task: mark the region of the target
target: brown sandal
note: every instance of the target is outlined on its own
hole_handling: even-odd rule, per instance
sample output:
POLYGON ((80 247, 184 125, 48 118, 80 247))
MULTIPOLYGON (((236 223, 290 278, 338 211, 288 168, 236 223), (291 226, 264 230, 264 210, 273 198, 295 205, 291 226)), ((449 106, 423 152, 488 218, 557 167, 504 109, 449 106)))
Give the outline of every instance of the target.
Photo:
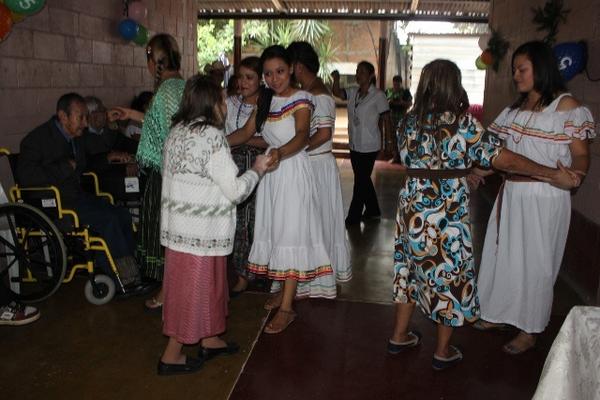
POLYGON ((264 309, 268 311, 274 310, 280 307, 282 302, 282 295, 279 294, 281 293, 276 293, 276 294, 272 296, 265 302, 264 309))
POLYGON ((273 325, 272 320, 267 324, 264 330, 265 333, 270 334, 277 334, 282 332, 296 319, 297 315, 297 313, 291 310, 285 310, 279 309, 276 315, 280 313, 284 313, 288 315, 289 317, 288 322, 283 325, 278 328, 277 328, 273 325))

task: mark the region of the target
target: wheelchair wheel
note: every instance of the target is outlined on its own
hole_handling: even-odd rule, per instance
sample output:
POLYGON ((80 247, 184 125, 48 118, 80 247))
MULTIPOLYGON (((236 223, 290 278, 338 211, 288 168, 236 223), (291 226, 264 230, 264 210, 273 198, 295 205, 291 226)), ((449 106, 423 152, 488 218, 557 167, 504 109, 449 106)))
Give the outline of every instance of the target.
POLYGON ((113 279, 106 275, 98 274, 93 277, 94 281, 92 284, 91 278, 85 285, 84 292, 86 299, 91 303, 95 305, 102 305, 111 301, 114 296, 116 291, 116 287, 113 279))
POLYGON ((26 303, 40 301, 52 295, 58 288, 64 279, 67 261, 66 248, 61 234, 57 228, 45 214, 36 208, 26 204, 16 203, 0 204, 0 284, 6 287, 19 300, 26 303))

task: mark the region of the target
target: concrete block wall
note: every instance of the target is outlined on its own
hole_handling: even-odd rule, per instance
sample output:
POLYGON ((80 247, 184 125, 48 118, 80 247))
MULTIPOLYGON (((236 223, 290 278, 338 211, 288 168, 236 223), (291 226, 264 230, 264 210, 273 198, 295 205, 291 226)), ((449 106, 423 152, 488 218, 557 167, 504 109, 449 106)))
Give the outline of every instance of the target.
MULTIPOLYGON (((509 51, 497 73, 491 70, 487 71, 484 104, 485 113, 484 122, 489 124, 501 110, 512 102, 517 97, 512 85, 510 58, 515 48, 529 40, 542 39, 545 34, 537 31, 532 21, 533 14, 530 8, 544 5, 546 0, 492 0, 490 22, 493 29, 499 29, 511 44, 509 51)), ((560 25, 556 43, 583 40, 587 41, 589 49, 588 69, 592 78, 600 79, 600 0, 565 0, 565 6, 571 11, 565 24, 560 25)), ((591 144, 592 160, 591 167, 584 183, 573 198, 573 208, 595 223, 600 225, 600 208, 596 206, 600 195, 600 137, 591 144)), ((596 132, 600 135, 600 82, 592 82, 583 73, 568 82, 568 89, 578 99, 590 108, 596 122, 596 132)))
MULTIPOLYGON (((98 0, 90 1, 68 0, 48 0, 45 8, 39 13, 14 26, 10 35, 0 45, 0 147, 6 147, 17 152, 22 136, 45 121, 54 113, 56 101, 61 94, 72 91, 85 95, 96 95, 108 105, 128 105, 134 95, 143 90, 153 90, 153 79, 147 71, 145 48, 123 40, 118 33, 118 23, 123 17, 123 0, 98 0)), ((160 32, 169 33, 176 38, 182 52, 182 72, 186 78, 197 72, 196 49, 198 0, 142 0, 148 10, 148 16, 141 24, 148 28, 149 35, 160 32)))

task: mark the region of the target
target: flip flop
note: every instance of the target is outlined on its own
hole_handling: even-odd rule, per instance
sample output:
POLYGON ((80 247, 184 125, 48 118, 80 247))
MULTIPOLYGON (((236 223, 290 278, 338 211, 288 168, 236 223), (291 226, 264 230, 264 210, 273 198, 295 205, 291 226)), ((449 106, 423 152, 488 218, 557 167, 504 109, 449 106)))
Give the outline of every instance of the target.
POLYGON ((509 343, 508 343, 504 345, 503 344, 502 351, 510 355, 519 355, 524 353, 534 348, 535 347, 535 343, 530 346, 520 349, 516 347, 509 343))
POLYGON ((295 320, 297 315, 296 312, 279 309, 278 312, 284 313, 290 315, 290 318, 285 325, 284 325, 278 329, 275 329, 272 324, 272 321, 269 322, 264 329, 264 333, 269 334, 277 334, 282 332, 295 320))
POLYGON ((472 327, 480 331, 490 331, 497 330, 504 331, 509 330, 511 329, 510 325, 505 324, 501 323, 493 323, 479 319, 472 324, 472 327))

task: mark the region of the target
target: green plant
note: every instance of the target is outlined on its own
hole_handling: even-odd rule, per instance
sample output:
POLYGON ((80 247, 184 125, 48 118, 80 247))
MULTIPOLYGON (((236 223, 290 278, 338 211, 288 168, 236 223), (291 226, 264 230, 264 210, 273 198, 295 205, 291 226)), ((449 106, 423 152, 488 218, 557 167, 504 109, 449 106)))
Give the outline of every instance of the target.
POLYGON ((543 40, 551 46, 556 42, 556 36, 558 32, 558 24, 566 22, 567 15, 570 13, 570 9, 564 9, 564 4, 563 0, 548 0, 543 7, 532 8, 532 12, 534 13, 533 22, 538 26, 537 31, 549 31, 543 40))
POLYGON ((509 43, 498 30, 491 29, 491 36, 488 42, 488 48, 492 54, 493 60, 492 68, 497 72, 501 61, 503 59, 507 52, 510 44, 509 43))

